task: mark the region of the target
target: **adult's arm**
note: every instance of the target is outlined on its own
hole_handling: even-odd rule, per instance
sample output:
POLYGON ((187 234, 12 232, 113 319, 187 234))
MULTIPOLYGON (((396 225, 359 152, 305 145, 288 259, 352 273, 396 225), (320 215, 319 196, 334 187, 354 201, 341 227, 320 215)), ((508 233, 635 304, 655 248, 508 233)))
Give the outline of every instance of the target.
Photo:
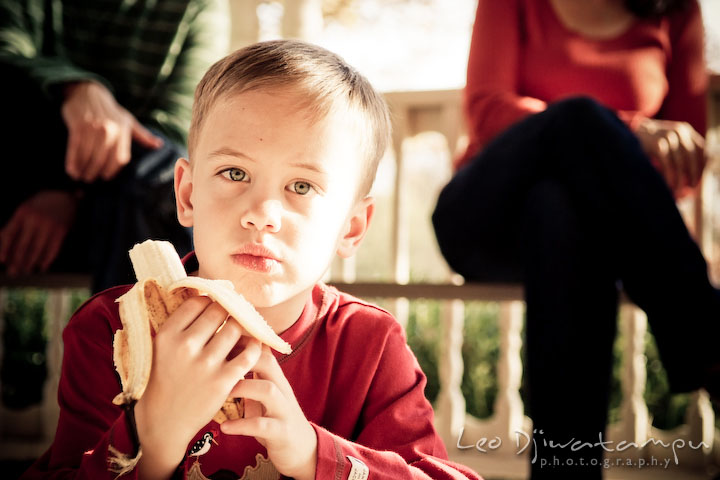
POLYGON ((677 13, 670 18, 670 24, 671 54, 667 68, 668 92, 658 116, 660 119, 688 122, 697 132, 704 136, 707 129, 707 92, 709 79, 704 56, 704 31, 700 8, 697 1, 692 1, 686 10, 677 13))
POLYGON ((49 27, 52 17, 50 10, 57 8, 58 1, 45 2, 41 0, 4 0, 0 5, 0 61, 12 65, 24 72, 31 81, 37 84, 46 95, 61 100, 63 94, 62 89, 57 87, 68 83, 82 81, 95 81, 112 90, 108 81, 100 75, 78 67, 71 62, 63 55, 62 48, 59 44, 52 45, 51 50, 55 50, 52 55, 43 51, 43 42, 49 44, 53 39, 49 27))
POLYGON ((698 185, 706 163, 704 136, 707 128, 707 102, 706 97, 709 79, 704 58, 704 31, 700 8, 696 1, 692 1, 686 9, 673 13, 668 17, 670 40, 668 62, 666 70, 668 90, 660 110, 654 118, 636 118, 631 125, 643 147, 675 193, 679 197, 691 192, 693 187, 698 185))
POLYGON ((141 119, 146 125, 157 127, 170 138, 180 144, 185 146, 195 88, 209 67, 228 52, 230 35, 229 9, 227 0, 197 0, 191 2, 186 15, 187 34, 183 42, 171 72, 157 90, 157 94, 150 101, 148 113, 141 119))
POLYGON ((469 129, 471 148, 481 146, 514 123, 530 114, 540 112, 546 108, 546 103, 538 98, 520 95, 518 91, 518 75, 522 24, 521 23, 520 0, 479 0, 472 32, 467 72, 467 81, 465 91, 465 112, 469 129))

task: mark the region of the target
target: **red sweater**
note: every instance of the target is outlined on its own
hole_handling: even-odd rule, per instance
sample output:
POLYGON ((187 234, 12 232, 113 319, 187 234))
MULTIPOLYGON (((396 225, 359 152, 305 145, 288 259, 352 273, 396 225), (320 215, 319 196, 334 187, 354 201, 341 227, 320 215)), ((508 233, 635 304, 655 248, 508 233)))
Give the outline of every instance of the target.
POLYGON ((627 31, 612 39, 593 40, 571 31, 562 24, 549 0, 479 0, 471 41, 465 93, 465 112, 469 130, 469 146, 467 152, 457 160, 456 167, 462 165, 489 141, 512 124, 530 114, 544 110, 547 104, 569 96, 582 95, 589 96, 612 109, 632 128, 640 117, 687 121, 702 135, 706 132, 706 106, 707 74, 704 61, 704 34, 700 10, 696 0, 692 1, 689 8, 660 19, 637 19, 627 31))
MULTIPOLYGON (((449 462, 444 445, 433 427, 433 410, 424 396, 425 377, 406 343, 402 327, 385 311, 322 284, 315 287, 303 313, 296 323, 281 336, 293 346, 293 352, 285 357, 278 354, 279 362, 306 416, 318 434, 317 479, 347 479, 352 467, 347 455, 358 458, 368 466, 371 479, 440 479, 481 478, 469 468, 449 462)), ((54 444, 21 478, 55 478, 114 479, 116 475, 108 471, 108 448, 112 446, 124 453, 131 453, 131 440, 124 413, 111 400, 121 390, 112 361, 112 334, 121 327, 116 300, 129 287, 117 287, 94 296, 75 313, 64 332, 64 359, 58 394, 61 411, 54 444)), ((199 469, 206 478, 258 479, 280 478, 267 458, 266 450, 252 437, 224 435, 214 421, 199 431, 188 447, 188 454, 177 475, 196 479, 199 469), (202 456, 190 456, 191 448, 209 432, 217 442, 202 456)), ((134 470, 125 478, 138 478, 134 470)))

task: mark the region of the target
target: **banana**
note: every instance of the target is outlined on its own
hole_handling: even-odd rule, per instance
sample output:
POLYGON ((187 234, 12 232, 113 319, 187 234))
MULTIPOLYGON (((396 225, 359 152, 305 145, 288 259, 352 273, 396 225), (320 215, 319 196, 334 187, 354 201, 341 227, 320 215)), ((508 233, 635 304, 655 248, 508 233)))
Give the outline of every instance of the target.
MULTIPOLYGON (((113 403, 120 405, 132 403, 142 396, 149 380, 153 353, 152 338, 162 324, 187 298, 197 295, 206 295, 221 305, 235 321, 240 324, 245 332, 278 351, 287 354, 291 352, 291 346, 279 337, 245 298, 235 291, 232 282, 225 280, 214 280, 188 276, 176 251, 170 242, 148 240, 130 249, 130 257, 138 282, 127 292, 118 298, 120 316, 123 327, 115 332, 113 343, 113 360, 122 383, 122 392, 114 398, 113 403)), ((229 397, 213 419, 219 423, 229 419, 242 418, 244 407, 243 400, 229 397)))

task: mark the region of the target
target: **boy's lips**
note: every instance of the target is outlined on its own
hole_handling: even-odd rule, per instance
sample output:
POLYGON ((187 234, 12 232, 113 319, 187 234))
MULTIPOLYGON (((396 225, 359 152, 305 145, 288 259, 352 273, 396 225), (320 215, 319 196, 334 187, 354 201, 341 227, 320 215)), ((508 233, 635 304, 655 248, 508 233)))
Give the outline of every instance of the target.
POLYGON ((250 270, 265 273, 270 273, 280 262, 276 255, 268 248, 260 244, 245 244, 231 255, 234 263, 250 270))

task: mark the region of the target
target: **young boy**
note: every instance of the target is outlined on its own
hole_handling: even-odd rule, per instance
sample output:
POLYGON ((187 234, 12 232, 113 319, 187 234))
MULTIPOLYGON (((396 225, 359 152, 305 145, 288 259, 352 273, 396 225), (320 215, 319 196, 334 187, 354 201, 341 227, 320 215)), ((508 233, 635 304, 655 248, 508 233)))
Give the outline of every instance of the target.
POLYGON ((129 287, 113 288, 92 298, 75 313, 64 333, 65 355, 59 390, 61 413, 54 445, 24 476, 29 479, 63 474, 85 478, 115 478, 120 466, 128 476, 146 479, 185 478, 280 479, 480 478, 470 469, 447 461, 446 451, 433 426, 433 411, 423 394, 425 378, 406 343, 401 326, 386 312, 320 283, 335 253, 345 257, 354 254, 367 230, 375 206, 368 193, 389 137, 389 116, 384 102, 363 77, 330 51, 293 40, 258 43, 229 55, 211 68, 197 87, 189 139, 189 159, 178 160, 174 176, 179 223, 193 228, 195 251, 184 260, 187 271, 203 277, 229 279, 292 348, 292 354, 281 355, 242 337, 234 321, 222 326, 227 314, 220 306, 202 297, 190 298, 165 322, 153 341, 155 351, 149 385, 130 416, 111 402, 120 389, 112 361, 112 333, 121 327, 116 301, 129 287), (246 399, 245 418, 218 424, 210 420, 228 395, 246 399))

